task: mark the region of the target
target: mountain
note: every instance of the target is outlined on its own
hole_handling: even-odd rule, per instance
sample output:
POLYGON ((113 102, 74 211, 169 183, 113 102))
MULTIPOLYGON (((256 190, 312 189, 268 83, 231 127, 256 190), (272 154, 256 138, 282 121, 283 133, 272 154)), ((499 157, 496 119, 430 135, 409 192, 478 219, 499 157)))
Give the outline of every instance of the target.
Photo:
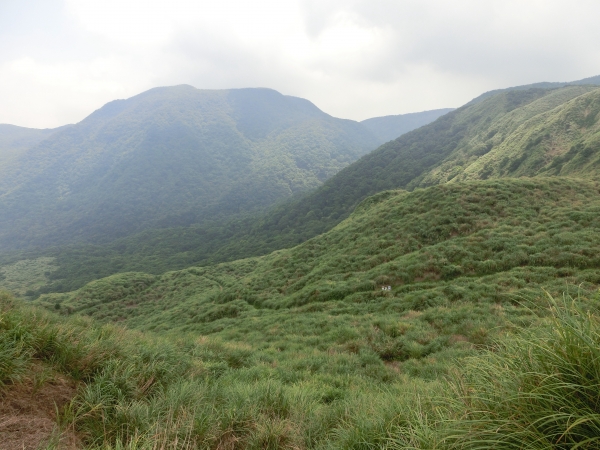
POLYGON ((255 237, 246 240, 248 245, 256 250, 267 241, 257 238, 261 234, 277 237, 278 243, 297 243, 330 229, 347 215, 367 196, 389 189, 408 189, 467 179, 482 179, 513 176, 557 175, 588 176, 598 175, 600 108, 600 88, 591 85, 544 89, 537 88, 502 92, 478 102, 468 104, 442 116, 434 122, 388 142, 341 171, 318 188, 301 199, 274 210, 257 226, 255 237))
MULTIPOLYGON (((147 236, 154 246, 167 237, 165 249, 217 238, 216 249, 246 252, 284 243, 312 233, 313 237, 299 245, 262 256, 156 274, 127 272, 96 280, 72 292, 47 294, 27 304, 0 292, 0 397, 0 414, 7 418, 6 439, 22 438, 20 424, 43 423, 45 431, 37 429, 35 447, 71 442, 92 448, 101 442, 108 448, 184 447, 205 448, 387 448, 391 449, 552 448, 588 448, 598 442, 598 349, 600 345, 600 182, 598 178, 600 89, 591 85, 505 91, 467 105, 389 143, 340 172, 313 193, 281 205, 265 215, 229 221, 226 227, 204 225, 145 231, 119 241, 131 251, 129 265, 141 254, 162 258, 142 249, 147 236), (311 199, 315 209, 301 209, 311 199), (403 189, 380 190, 399 184, 403 189)), ((6 277, 47 276, 56 261, 49 257, 19 262, 1 273, 6 277)))
POLYGON ((421 112, 398 115, 392 115, 372 118, 361 121, 360 123, 367 127, 370 131, 380 139, 383 143, 395 139, 408 132, 420 127, 428 124, 434 121, 441 116, 455 109, 446 107, 445 109, 440 109, 421 112))
POLYGON ((64 127, 52 129, 38 129, 22 127, 6 124, 0 124, 0 166, 7 164, 12 159, 17 157, 22 152, 37 144, 50 136, 57 131, 64 127))
POLYGON ((224 261, 259 254, 295 245, 330 229, 346 217, 366 197, 388 189, 409 189, 462 180, 523 176, 545 176, 564 175, 590 177, 599 174, 598 129, 600 122, 598 99, 600 91, 597 86, 570 86, 557 89, 536 88, 502 92, 476 103, 470 103, 441 117, 432 123, 388 142, 338 173, 319 188, 303 197, 274 208, 266 214, 249 222, 233 223, 223 229, 205 228, 186 232, 188 242, 195 242, 194 251, 178 253, 180 257, 190 256, 203 263, 224 261), (211 236, 206 244, 198 236, 211 236))
POLYGON ((486 92, 472 100, 470 103, 476 103, 494 95, 504 92, 519 90, 540 89, 557 89, 562 87, 578 85, 582 86, 591 85, 600 86, 600 75, 597 75, 583 79, 569 82, 539 82, 526 85, 515 86, 507 88, 497 89, 486 92))
MULTIPOLYGON (((198 90, 188 85, 153 89, 126 100, 112 101, 77 124, 55 132, 0 166, 0 246, 3 250, 81 241, 106 242, 144 229, 203 222, 260 209, 293 195, 316 187, 339 170, 377 146, 381 141, 357 122, 333 118, 320 110, 307 100, 282 95, 270 89, 245 89, 216 91, 198 90)), ((31 132, 30 143, 42 136, 31 132)))

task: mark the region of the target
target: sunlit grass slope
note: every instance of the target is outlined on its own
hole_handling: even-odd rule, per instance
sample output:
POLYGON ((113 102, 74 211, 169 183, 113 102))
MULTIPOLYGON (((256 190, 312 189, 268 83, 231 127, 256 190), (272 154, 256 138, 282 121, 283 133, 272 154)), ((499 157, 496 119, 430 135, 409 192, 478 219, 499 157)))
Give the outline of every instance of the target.
POLYGON ((375 360, 392 362, 398 370, 418 373, 422 357, 431 359, 427 370, 435 374, 435 361, 482 344, 508 321, 530 320, 522 304, 535 305, 541 295, 541 286, 554 295, 564 291, 567 285, 578 285, 585 290, 595 289, 600 283, 600 186, 595 182, 558 178, 533 179, 509 179, 448 184, 413 191, 386 191, 364 201, 350 217, 331 231, 294 248, 267 255, 208 267, 195 267, 158 276, 139 273, 120 274, 90 283, 74 293, 42 296, 39 303, 67 314, 82 313, 103 321, 112 321, 143 330, 188 332, 212 336, 231 342, 241 342, 280 354, 315 351, 374 356, 375 360))
POLYGON ((511 176, 530 176, 575 175, 581 177, 600 174, 600 89, 595 89, 569 100, 570 90, 559 90, 506 115, 486 129, 487 134, 481 133, 471 139, 468 144, 445 159, 442 164, 412 183, 420 186, 473 179, 484 179, 511 176), (566 99, 559 105, 555 105, 557 98, 566 99))

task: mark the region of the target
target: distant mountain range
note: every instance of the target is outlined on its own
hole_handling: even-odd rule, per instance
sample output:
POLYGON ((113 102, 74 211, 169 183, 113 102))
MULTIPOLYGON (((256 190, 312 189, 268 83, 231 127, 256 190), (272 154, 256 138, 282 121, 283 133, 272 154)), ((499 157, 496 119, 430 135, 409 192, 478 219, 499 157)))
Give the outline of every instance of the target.
POLYGON ((382 143, 395 139, 408 132, 430 123, 434 121, 441 116, 455 110, 452 108, 445 108, 428 111, 398 115, 392 115, 373 118, 361 121, 360 123, 367 127, 382 143))

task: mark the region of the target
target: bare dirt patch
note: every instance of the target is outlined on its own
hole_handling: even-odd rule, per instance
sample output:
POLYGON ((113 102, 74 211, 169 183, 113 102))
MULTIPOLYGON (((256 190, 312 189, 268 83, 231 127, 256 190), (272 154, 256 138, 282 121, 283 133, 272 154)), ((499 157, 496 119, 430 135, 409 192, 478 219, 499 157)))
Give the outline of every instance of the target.
POLYGON ((41 366, 35 365, 30 376, 21 383, 4 386, 0 392, 0 450, 36 450, 42 448, 55 438, 57 443, 56 448, 63 450, 75 450, 81 448, 79 441, 73 432, 67 431, 60 433, 58 431, 56 414, 74 397, 76 390, 76 382, 65 377, 51 372, 41 366))

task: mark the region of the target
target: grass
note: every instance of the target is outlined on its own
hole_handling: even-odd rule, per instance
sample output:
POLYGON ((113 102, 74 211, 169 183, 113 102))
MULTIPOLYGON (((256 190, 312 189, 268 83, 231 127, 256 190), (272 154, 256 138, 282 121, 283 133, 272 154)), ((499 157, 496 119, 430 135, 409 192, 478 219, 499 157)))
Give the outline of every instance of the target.
POLYGON ((499 343, 494 351, 470 360, 461 375, 455 379, 453 384, 460 399, 461 419, 452 422, 447 440, 459 448, 470 449, 496 448, 515 449, 574 449, 578 448, 593 449, 600 448, 600 409, 598 390, 600 383, 600 326, 598 311, 600 296, 596 294, 594 304, 583 306, 568 296, 561 302, 551 301, 551 316, 541 328, 525 330, 515 337, 499 343))
POLYGON ((14 293, 19 296, 23 296, 40 288, 49 282, 49 275, 60 267, 55 264, 55 258, 51 257, 41 257, 34 259, 21 260, 12 264, 8 264, 0 267, 0 288, 14 293))
POLYGON ((395 405, 389 402, 390 397, 407 398, 418 385, 426 392, 435 384, 391 375, 386 382, 365 376, 364 359, 347 357, 329 363, 331 368, 345 369, 316 371, 311 368, 292 367, 292 361, 279 361, 248 346, 225 344, 213 339, 158 338, 81 318, 64 318, 9 299, 5 296, 3 300, 0 332, 4 336, 18 333, 26 351, 28 360, 42 362, 79 381, 80 385, 77 395, 61 416, 61 426, 74 428, 88 448, 337 448, 373 440, 384 442, 400 415, 409 411, 406 403, 395 405), (376 410, 381 417, 370 417, 376 410))
MULTIPOLYGON (((207 337, 196 339, 159 338, 78 317, 61 317, 2 296, 0 336, 20 342, 19 353, 24 363, 37 361, 80 381, 76 396, 59 417, 62 428, 73 427, 88 449, 246 448, 259 449, 375 449, 600 449, 600 409, 598 405, 600 329, 600 291, 590 296, 553 302, 534 327, 516 327, 474 355, 446 363, 449 375, 430 382, 398 374, 385 380, 364 377, 357 360, 349 362, 345 373, 294 370, 289 361, 266 358, 264 353, 248 346, 225 344, 207 337)), ((19 379, 8 380, 4 371, 5 390, 19 379)))

